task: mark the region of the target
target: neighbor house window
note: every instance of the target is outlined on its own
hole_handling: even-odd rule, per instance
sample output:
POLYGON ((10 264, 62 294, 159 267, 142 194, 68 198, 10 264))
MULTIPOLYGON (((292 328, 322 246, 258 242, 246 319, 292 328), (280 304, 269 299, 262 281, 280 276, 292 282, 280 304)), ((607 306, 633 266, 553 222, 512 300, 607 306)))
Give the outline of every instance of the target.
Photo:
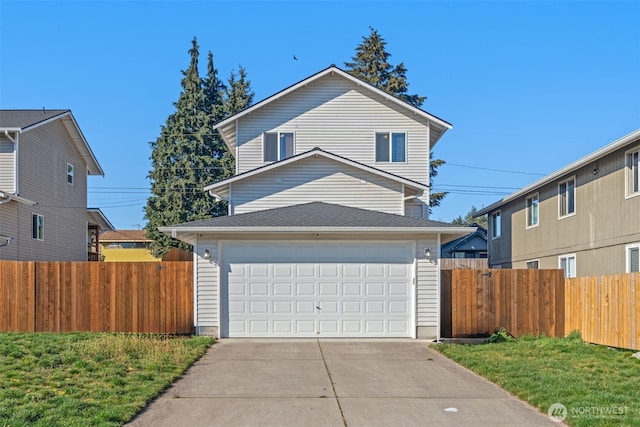
POLYGON ((496 212, 491 215, 492 237, 494 239, 499 238, 501 235, 501 212, 499 211, 497 212, 496 212))
POLYGON ((636 149, 635 151, 628 152, 626 155, 626 193, 627 197, 635 196, 640 195, 640 169, 639 164, 640 150, 636 149))
POLYGON ((376 146, 375 150, 376 156, 375 162, 406 162, 406 133, 384 132, 377 132, 375 135, 375 142, 376 146))
POLYGON ((539 221, 539 196, 540 195, 536 194, 526 199, 527 224, 527 227, 533 227, 538 225, 539 221))
POLYGON ((39 214, 32 214, 32 238, 38 240, 44 240, 44 217, 39 214))
POLYGON ((526 262, 526 268, 529 269, 539 269, 539 260, 532 260, 526 262))
POLYGON ((559 196, 559 216, 563 217, 575 214, 575 177, 573 177, 560 183, 558 188, 559 196))
POLYGON ((627 265, 626 272, 630 273, 633 272, 640 272, 640 243, 634 243, 636 244, 627 245, 626 247, 627 255, 626 253, 627 261, 627 265))
POLYGON ((574 253, 570 255, 563 255, 559 257, 559 268, 563 270, 565 277, 569 278, 576 277, 576 257, 574 253))
POLYGON ((67 181, 69 184, 73 184, 74 182, 74 168, 73 164, 67 163, 67 181))
POLYGON ((264 159, 265 162, 282 160, 294 155, 294 133, 290 132, 273 132, 273 133, 264 133, 263 147, 264 159))

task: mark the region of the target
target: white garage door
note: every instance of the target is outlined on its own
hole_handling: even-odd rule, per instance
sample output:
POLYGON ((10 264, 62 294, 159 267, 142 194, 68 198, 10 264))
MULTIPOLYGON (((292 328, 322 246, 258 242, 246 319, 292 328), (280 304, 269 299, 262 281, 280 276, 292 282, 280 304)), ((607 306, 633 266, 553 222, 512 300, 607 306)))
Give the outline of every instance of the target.
POLYGON ((223 267, 221 292, 222 310, 221 318, 222 336, 231 337, 411 337, 412 314, 413 245, 409 242, 355 242, 333 243, 304 241, 283 243, 269 242, 226 242, 222 247, 223 267))

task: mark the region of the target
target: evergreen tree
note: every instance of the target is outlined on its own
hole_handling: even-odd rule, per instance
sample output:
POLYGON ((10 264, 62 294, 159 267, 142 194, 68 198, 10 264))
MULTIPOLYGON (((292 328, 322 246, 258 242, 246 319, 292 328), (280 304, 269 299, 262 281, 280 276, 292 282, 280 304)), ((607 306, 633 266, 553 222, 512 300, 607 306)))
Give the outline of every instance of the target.
POLYGON ((251 87, 251 81, 247 79, 246 70, 240 65, 237 75, 234 70, 230 74, 226 88, 225 108, 225 112, 227 116, 235 114, 247 108, 253 103, 254 93, 251 87))
POLYGON ((205 83, 199 76, 198 68, 199 48, 195 37, 189 52, 191 60, 187 70, 183 71, 182 88, 178 101, 174 104, 176 111, 168 117, 156 141, 150 143, 152 150, 151 158, 152 168, 148 176, 151 182, 151 195, 148 199, 145 212, 147 236, 154 241, 151 248, 154 256, 163 256, 173 245, 189 251, 191 246, 173 239, 158 231, 158 227, 207 218, 219 214, 221 210, 213 198, 203 191, 203 187, 209 183, 217 180, 222 171, 219 156, 211 130, 212 118, 220 108, 220 96, 213 93, 220 90, 219 83, 215 81, 215 70, 212 65, 205 83))
POLYGON ((463 217, 459 216, 452 221, 452 224, 469 226, 475 224, 487 229, 488 223, 487 215, 480 217, 474 218, 478 210, 475 206, 472 206, 470 211, 463 217))
MULTIPOLYGON (((370 27, 371 34, 367 37, 363 37, 362 43, 356 47, 356 53, 351 62, 344 62, 347 72, 400 99, 415 107, 420 107, 427 98, 416 94, 411 95, 407 93, 409 84, 406 77, 407 69, 402 62, 394 67, 389 61, 390 55, 386 50, 386 42, 374 28, 370 27)), ((438 206, 447 193, 443 192, 436 193, 430 192, 429 212, 431 213, 433 207, 438 206)), ((437 168, 446 162, 440 159, 435 159, 431 156, 429 176, 433 179, 437 174, 437 168)))

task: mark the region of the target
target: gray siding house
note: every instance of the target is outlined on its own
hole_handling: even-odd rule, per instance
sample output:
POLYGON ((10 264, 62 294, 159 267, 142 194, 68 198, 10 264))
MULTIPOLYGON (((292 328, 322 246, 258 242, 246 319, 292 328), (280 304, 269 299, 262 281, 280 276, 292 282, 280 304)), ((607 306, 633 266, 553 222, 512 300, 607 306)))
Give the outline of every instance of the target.
POLYGON ((104 174, 70 110, 0 110, 0 260, 22 260, 85 261, 91 258, 91 229, 95 234, 102 228, 111 226, 99 209, 87 210, 87 176, 104 174))
POLYGON ((439 337, 439 247, 444 243, 474 230, 427 219, 429 195, 429 150, 452 125, 441 119, 385 93, 336 67, 332 66, 218 123, 216 127, 236 161, 236 175, 205 187, 211 196, 228 202, 229 216, 163 227, 161 231, 194 245, 195 323, 198 333, 225 337, 439 337))
POLYGON ((639 129, 479 211, 477 215, 487 214, 489 221, 488 237, 490 266, 496 268, 562 268, 569 277, 614 274, 639 271, 640 234, 640 192, 638 159, 640 151, 640 133, 639 129))

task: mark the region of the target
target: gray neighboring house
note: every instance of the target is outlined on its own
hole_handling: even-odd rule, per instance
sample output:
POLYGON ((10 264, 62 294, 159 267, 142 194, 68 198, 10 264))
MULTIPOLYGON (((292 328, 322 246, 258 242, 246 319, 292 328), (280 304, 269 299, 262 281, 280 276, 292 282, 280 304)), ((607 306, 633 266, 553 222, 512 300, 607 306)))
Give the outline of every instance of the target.
POLYGON ((444 243, 474 230, 427 219, 429 194, 429 151, 452 125, 381 91, 338 68, 332 66, 218 123, 216 127, 236 161, 236 176, 211 184, 205 188, 213 197, 229 202, 229 216, 164 227, 160 231, 194 245, 195 323, 197 333, 226 337, 403 337, 438 338, 440 327, 440 296, 439 247, 444 243))
POLYGON ((471 226, 476 230, 470 234, 458 238, 450 242, 443 244, 441 250, 442 258, 469 259, 487 258, 488 255, 487 250, 487 230, 475 223, 471 226))
POLYGON ((565 167, 477 212, 477 216, 487 214, 489 222, 489 263, 492 268, 521 268, 564 269, 567 277, 615 274, 640 271, 640 184, 639 180, 640 128, 565 167))
POLYGON ((92 233, 111 226, 100 209, 87 209, 87 175, 105 175, 70 110, 0 110, 0 260, 86 261, 96 257, 91 255, 92 233))

